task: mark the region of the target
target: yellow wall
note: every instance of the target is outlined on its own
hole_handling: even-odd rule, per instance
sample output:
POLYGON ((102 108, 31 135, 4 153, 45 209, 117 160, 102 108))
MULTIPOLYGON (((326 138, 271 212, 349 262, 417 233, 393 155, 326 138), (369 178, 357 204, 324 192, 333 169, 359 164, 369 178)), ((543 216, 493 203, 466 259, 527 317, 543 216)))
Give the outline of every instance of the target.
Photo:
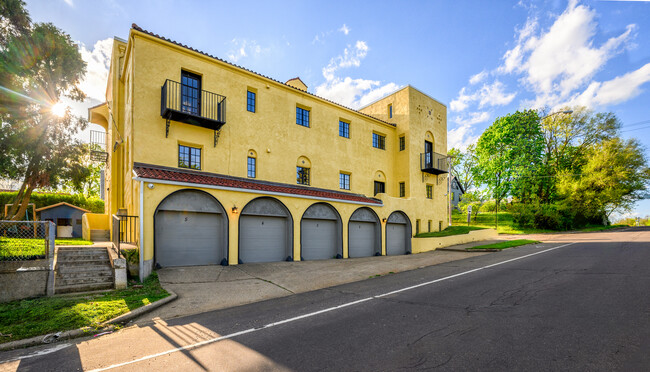
MULTIPOLYGON (((247 157, 251 149, 257 156, 257 180, 296 184, 296 164, 304 157, 311 165, 310 186, 339 191, 339 172, 350 173, 351 192, 373 197, 374 180, 386 181, 386 193, 377 195, 385 205, 372 208, 382 219, 397 209, 405 212, 411 221, 413 234, 419 219, 422 232, 428 231, 428 221, 432 221, 432 230, 447 227, 446 176, 435 176, 421 172, 419 160, 427 134, 432 137, 435 152, 446 154, 446 106, 409 86, 364 108, 359 113, 282 84, 132 29, 127 43, 115 40, 107 90, 109 171, 106 176, 107 193, 106 214, 112 214, 125 207, 130 215, 140 215, 140 182, 133 180, 133 162, 140 162, 176 168, 178 164, 178 144, 202 148, 202 171, 241 177, 247 177, 247 157), (203 89, 226 97, 227 116, 216 148, 212 130, 172 121, 169 136, 165 138, 165 121, 160 114, 161 87, 166 79, 180 81, 181 69, 201 75, 203 89), (310 109, 310 128, 295 123, 296 105, 310 109), (372 148, 372 132, 386 135, 386 150, 372 148), (246 111, 247 89, 256 91, 256 113, 246 111), (350 138, 339 137, 339 120, 350 122, 350 138), (434 186, 433 199, 426 199, 426 184, 434 186), (406 150, 399 152, 399 136, 406 136, 406 150), (399 182, 406 184, 406 197, 399 198, 399 182), (388 103, 393 106, 393 118, 388 118, 388 103)), ((141 216, 144 227, 144 258, 149 261, 153 256, 153 218, 157 206, 166 196, 184 187, 158 184, 152 189, 144 188, 144 209, 141 216)), ((291 197, 277 197, 292 213, 294 220, 294 246, 297 254, 300 240, 300 218, 305 210, 316 201, 291 197)), ((234 204, 241 210, 246 203, 261 195, 250 193, 203 189, 216 197, 228 212, 234 204)), ((344 251, 347 255, 347 219, 360 205, 331 202, 343 219, 344 251)), ((236 264, 238 216, 230 214, 230 263, 236 264)))

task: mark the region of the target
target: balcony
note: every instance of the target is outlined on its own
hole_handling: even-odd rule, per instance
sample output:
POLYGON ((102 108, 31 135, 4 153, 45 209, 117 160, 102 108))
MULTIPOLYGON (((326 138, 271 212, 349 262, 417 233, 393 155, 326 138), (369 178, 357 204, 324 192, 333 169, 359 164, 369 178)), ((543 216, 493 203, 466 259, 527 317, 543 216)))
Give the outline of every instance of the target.
POLYGON ((166 137, 168 134, 170 121, 176 121, 198 126, 212 130, 217 131, 226 123, 226 97, 204 90, 200 90, 199 97, 188 97, 185 88, 179 82, 173 81, 168 79, 161 88, 161 116, 167 120, 166 137))
POLYGON ((425 153, 421 153, 420 156, 421 171, 424 172, 436 175, 444 174, 449 172, 449 165, 448 161, 447 156, 440 154, 432 152, 427 152, 425 153))
POLYGON ((106 162, 108 158, 108 154, 106 150, 106 132, 100 131, 90 130, 90 139, 89 144, 91 160, 99 162, 106 162))

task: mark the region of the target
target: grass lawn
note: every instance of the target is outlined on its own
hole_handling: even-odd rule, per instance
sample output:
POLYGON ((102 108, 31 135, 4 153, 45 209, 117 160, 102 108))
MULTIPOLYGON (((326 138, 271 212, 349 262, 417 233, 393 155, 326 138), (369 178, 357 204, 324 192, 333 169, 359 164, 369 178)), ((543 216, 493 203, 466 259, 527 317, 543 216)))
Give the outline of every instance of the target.
POLYGON ((0 304, 0 333, 6 335, 11 333, 13 337, 0 337, 1 343, 62 331, 71 330, 83 327, 96 327, 103 322, 160 299, 167 297, 169 293, 160 286, 156 272, 143 282, 143 288, 134 288, 130 286, 126 289, 104 293, 73 296, 60 296, 21 300, 0 304))
POLYGON ((450 226, 445 229, 441 231, 433 232, 421 233, 414 236, 418 238, 435 237, 440 237, 456 235, 467 234, 471 231, 476 230, 484 229, 484 227, 470 226, 450 226))
MULTIPOLYGON (((28 239, 14 238, 0 237, 0 260, 9 257, 43 258, 45 253, 45 243, 44 239, 28 239)), ((62 239, 55 239, 55 245, 89 245, 94 244, 90 241, 81 239, 82 238, 66 238, 62 239)))
POLYGON ((534 244, 539 243, 539 241, 531 240, 520 239, 518 240, 514 240, 491 244, 482 245, 469 248, 466 249, 471 250, 495 249, 500 250, 520 246, 530 244, 534 244))
POLYGON ((578 231, 584 232, 601 231, 608 230, 616 228, 628 227, 630 226, 624 225, 611 225, 607 226, 601 225, 598 225, 594 226, 590 226, 580 230, 578 231))

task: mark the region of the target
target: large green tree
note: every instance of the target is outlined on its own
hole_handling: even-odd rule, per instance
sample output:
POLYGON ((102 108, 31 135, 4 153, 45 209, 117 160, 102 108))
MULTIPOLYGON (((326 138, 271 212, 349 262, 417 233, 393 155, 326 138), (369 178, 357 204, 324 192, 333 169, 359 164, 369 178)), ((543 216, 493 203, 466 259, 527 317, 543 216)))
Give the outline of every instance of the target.
POLYGON ((514 190, 521 194, 527 192, 521 185, 533 176, 541 161, 542 150, 544 142, 543 135, 539 123, 539 116, 535 110, 524 110, 497 119, 480 137, 476 146, 476 157, 475 178, 477 182, 486 186, 498 207, 500 202, 514 190))
POLYGON ((50 23, 31 23, 22 1, 0 0, 0 21, 3 33, 0 44, 0 178, 21 179, 22 184, 7 218, 19 219, 23 216, 33 190, 37 188, 54 187, 78 174, 82 174, 84 166, 81 162, 84 146, 73 137, 77 131, 84 129, 87 123, 84 119, 72 116, 68 110, 63 116, 53 115, 52 107, 64 97, 80 101, 86 98, 78 86, 85 73, 85 66, 77 47, 69 36, 50 23))

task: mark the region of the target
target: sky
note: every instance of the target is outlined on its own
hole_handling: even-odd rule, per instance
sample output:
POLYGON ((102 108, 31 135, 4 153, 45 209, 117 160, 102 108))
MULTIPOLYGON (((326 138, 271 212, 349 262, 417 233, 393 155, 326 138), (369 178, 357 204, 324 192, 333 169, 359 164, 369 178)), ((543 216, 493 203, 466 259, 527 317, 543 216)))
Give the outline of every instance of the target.
MULTIPOLYGON (((69 34, 79 45, 88 70, 82 88, 90 98, 72 107, 78 115, 86 116, 88 107, 103 102, 113 36, 127 39, 132 22, 150 31, 281 81, 299 76, 311 92, 352 108, 359 108, 409 84, 426 93, 446 105, 448 110, 448 147, 463 148, 474 142, 495 119, 522 108, 546 109, 552 112, 566 105, 587 107, 595 111, 613 112, 621 121, 623 138, 636 138, 650 150, 650 1, 580 1, 576 0, 464 1, 236 1, 114 0, 26 0, 27 8, 34 22, 51 22, 69 34)), ((650 199, 638 202, 632 216, 650 215, 650 199)))

